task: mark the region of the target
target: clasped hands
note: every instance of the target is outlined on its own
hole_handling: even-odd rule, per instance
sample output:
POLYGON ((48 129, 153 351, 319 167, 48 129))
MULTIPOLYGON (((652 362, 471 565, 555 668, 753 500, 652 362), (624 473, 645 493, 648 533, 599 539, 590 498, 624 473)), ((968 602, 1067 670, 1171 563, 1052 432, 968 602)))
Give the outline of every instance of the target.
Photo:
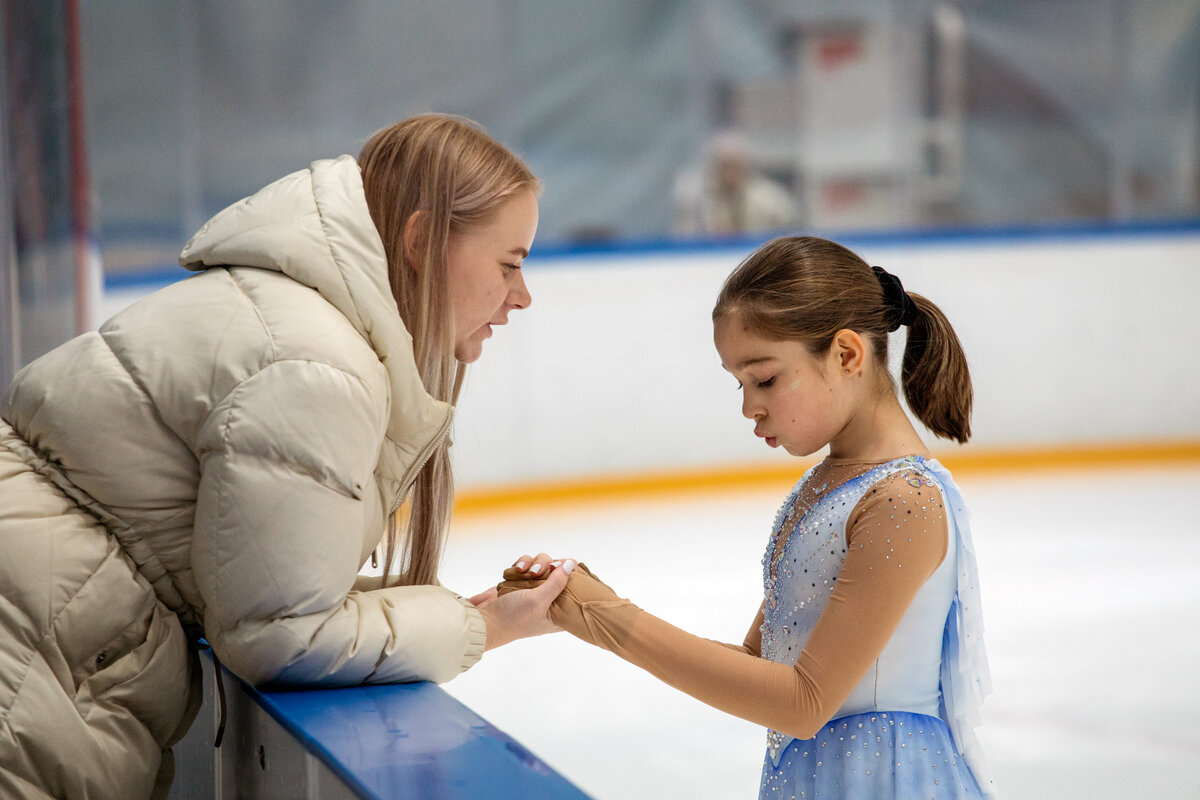
POLYGON ((591 640, 583 612, 585 604, 600 601, 620 601, 615 592, 592 574, 585 565, 570 559, 555 559, 544 553, 534 557, 524 555, 503 571, 503 582, 469 599, 483 616, 487 631, 486 651, 521 638, 565 630, 585 640, 591 640))

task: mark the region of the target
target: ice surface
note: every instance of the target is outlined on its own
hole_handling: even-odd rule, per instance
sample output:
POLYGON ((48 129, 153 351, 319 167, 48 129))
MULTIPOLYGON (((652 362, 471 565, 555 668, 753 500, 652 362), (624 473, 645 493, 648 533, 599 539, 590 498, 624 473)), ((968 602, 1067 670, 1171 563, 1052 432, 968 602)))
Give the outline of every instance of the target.
MULTIPOLYGON (((1200 465, 957 476, 972 510, 994 684, 979 732, 1006 798, 1182 798, 1195 796, 1192 772, 1200 754, 1200 732, 1192 723, 1200 713, 1200 533, 1194 504, 1200 495, 1200 465)), ((605 652, 561 634, 521 641, 486 654, 481 663, 444 687, 600 800, 633 797, 755 798, 764 744, 763 729, 702 705, 605 652)), ((542 551, 581 559, 618 591, 651 612, 700 636, 741 643, 761 598, 759 561, 777 505, 788 486, 750 492, 680 495, 616 504, 592 503, 466 515, 456 518, 441 575, 445 584, 469 596, 495 582, 501 569, 523 553, 542 551)))

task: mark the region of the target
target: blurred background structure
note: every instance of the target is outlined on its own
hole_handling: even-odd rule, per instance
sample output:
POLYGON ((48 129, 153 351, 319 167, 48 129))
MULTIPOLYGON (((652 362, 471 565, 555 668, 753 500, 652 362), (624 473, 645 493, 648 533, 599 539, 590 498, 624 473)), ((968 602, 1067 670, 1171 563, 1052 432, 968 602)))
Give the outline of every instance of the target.
MULTIPOLYGON (((597 3, 544 0, 294 0, 286 4, 188 0, 0 0, 0 390, 21 365, 157 287, 186 276, 174 261, 184 243, 213 212, 317 158, 356 152, 373 130, 424 110, 467 115, 526 158, 546 186, 528 278, 536 303, 491 343, 471 375, 456 424, 455 463, 463 493, 444 580, 485 583, 492 567, 480 557, 538 545, 573 547, 622 591, 704 634, 740 642, 742 609, 727 624, 724 597, 687 602, 655 566, 623 562, 634 547, 664 558, 684 547, 696 573, 670 574, 692 590, 740 566, 745 606, 758 595, 755 550, 773 511, 716 497, 727 488, 781 496, 797 466, 751 438, 711 347, 710 307, 723 276, 758 243, 781 231, 829 235, 884 265, 947 310, 971 358, 977 398, 972 445, 939 454, 977 493, 985 600, 994 610, 996 697, 984 732, 1011 797, 1187 797, 1200 740, 1181 723, 1160 742, 1159 719, 1200 713, 1193 679, 1200 653, 1179 635, 1200 606, 1200 590, 1189 580, 1198 529, 1184 497, 1200 463, 1200 314, 1200 0, 607 0, 597 3), (616 502, 675 486, 706 493, 696 510, 616 502), (1112 653, 1133 648, 1137 679, 1112 653), (1154 563, 1172 553, 1169 575, 1154 563)), ((604 698, 589 722, 620 743, 594 757, 561 719, 523 719, 514 699, 549 687, 586 694, 614 666, 564 642, 513 647, 450 685, 501 727, 525 725, 519 736, 600 798, 690 775, 693 796, 753 796, 761 732, 733 726, 624 672, 618 680, 632 707, 604 698), (636 738, 639 708, 666 709, 649 742, 636 738), (715 778, 733 756, 729 785, 715 778)))
MULTIPOLYGON (((6 178, 21 203, 5 209, 0 246, 14 240, 25 275, 17 285, 27 303, 52 303, 71 293, 38 265, 75 233, 89 231, 101 248, 106 274, 147 272, 172 264, 181 244, 214 211, 318 157, 355 152, 370 132, 401 117, 431 109, 470 116, 527 158, 546 185, 539 243, 566 245, 738 232, 673 225, 680 179, 707 174, 714 135, 737 132, 748 170, 782 188, 793 201, 785 229, 832 230, 1195 219, 1200 212, 1200 6, 1195 0, 1044 0, 1038 3, 872 0, 779 3, 766 0, 677 0, 553 3, 537 0, 432 3, 412 1, 347 0, 333 14, 326 3, 250 4, 220 0, 108 0, 102 3, 4 0, 6 178)), ((62 335, 52 329, 24 334, 20 360, 28 360, 62 335)))
MULTIPOLYGON (((53 303, 72 293, 38 266, 74 232, 89 230, 102 249, 106 274, 147 272, 172 264, 182 242, 214 211, 318 157, 356 151, 370 132, 401 117, 431 109, 470 116, 527 158, 546 184, 540 244, 628 242, 731 232, 672 224, 681 177, 707 174, 711 141, 718 132, 736 131, 745 144, 747 168, 780 186, 795 203, 787 227, 836 230, 1193 219, 1200 213, 1200 6, 1195 0, 1044 0, 1038 3, 872 0, 779 3, 766 0, 677 0, 553 3, 537 0, 450 2, 347 0, 333 14, 326 3, 250 4, 221 0, 108 0, 102 3, 4 0, 6 179, 23 202, 5 210, 0 246, 13 239, 25 272, 18 288, 27 303, 53 303)), ((26 330, 18 362, 38 354, 62 332, 26 330)))
MULTIPOLYGON (((778 179, 800 199, 797 224, 813 229, 1196 217, 1200 212, 1200 6, 1192 0, 1047 0, 1037 3, 874 0, 781 3, 764 0, 678 0, 559 3, 531 0, 437 3, 352 0, 331 13, 326 3, 254 4, 189 0, 109 0, 81 5, 84 83, 101 237, 109 270, 171 263, 179 244, 213 212, 315 157, 356 151, 369 132, 409 114, 435 109, 470 116, 526 157, 546 184, 541 240, 563 243, 592 238, 655 239, 670 234, 670 188, 679 173, 696 165, 715 131, 742 131, 752 166, 778 179)), ((10 50, 25 37, 9 22, 10 50)))
POLYGON ((91 326, 91 311, 99 296, 100 263, 94 237, 93 196, 89 182, 81 44, 83 39, 78 3, 12 3, 5 1, 0 19, 0 59, 5 69, 0 101, 0 384, 7 385, 16 368, 91 326))

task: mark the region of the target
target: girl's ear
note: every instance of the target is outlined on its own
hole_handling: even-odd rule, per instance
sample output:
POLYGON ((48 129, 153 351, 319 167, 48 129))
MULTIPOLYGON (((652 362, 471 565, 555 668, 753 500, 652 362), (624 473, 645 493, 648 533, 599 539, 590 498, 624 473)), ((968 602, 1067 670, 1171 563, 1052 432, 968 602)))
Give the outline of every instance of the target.
POLYGON ((860 335, 851 329, 842 329, 835 334, 830 350, 830 357, 833 365, 837 372, 848 377, 861 374, 867 358, 867 348, 866 344, 860 335))
POLYGON ((410 215, 404 226, 404 250, 405 258, 410 268, 416 271, 420 270, 423 261, 420 254, 425 250, 429 216, 426 210, 418 210, 410 215))

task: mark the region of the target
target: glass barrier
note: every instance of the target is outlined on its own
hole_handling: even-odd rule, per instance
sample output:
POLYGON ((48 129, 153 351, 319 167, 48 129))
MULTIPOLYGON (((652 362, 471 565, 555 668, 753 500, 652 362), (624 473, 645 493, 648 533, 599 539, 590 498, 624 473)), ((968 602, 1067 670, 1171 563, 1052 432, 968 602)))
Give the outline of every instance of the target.
POLYGON ((1050 0, 1032 3, 867 0, 854 3, 684 2, 547 5, 536 0, 499 0, 472 4, 349 3, 332 15, 305 3, 282 14, 265 5, 115 1, 85 8, 89 113, 107 270, 173 264, 181 245, 209 215, 312 159, 356 151, 371 131, 411 114, 433 109, 470 116, 527 159, 545 183, 538 244, 559 246, 754 235, 784 230, 833 231, 1189 219, 1200 217, 1200 5, 1186 0, 1142 4, 1118 0, 1050 0))

